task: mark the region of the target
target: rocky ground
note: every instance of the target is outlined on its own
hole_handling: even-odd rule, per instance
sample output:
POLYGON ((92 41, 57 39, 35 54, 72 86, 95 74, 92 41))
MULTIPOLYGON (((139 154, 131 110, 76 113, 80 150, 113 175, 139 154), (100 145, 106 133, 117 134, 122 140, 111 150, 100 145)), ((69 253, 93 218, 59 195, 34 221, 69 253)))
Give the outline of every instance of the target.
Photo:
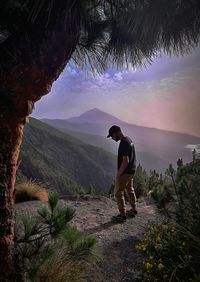
MULTIPOLYGON (((76 212, 75 216, 72 222, 78 229, 87 234, 91 234, 97 238, 97 247, 99 250, 101 259, 94 269, 93 269, 87 273, 86 281, 91 282, 124 282, 133 281, 141 267, 142 262, 142 258, 135 248, 135 246, 142 237, 145 227, 154 222, 158 221, 160 217, 154 205, 143 202, 138 204, 138 215, 134 218, 130 218, 123 224, 115 223, 111 221, 111 217, 117 213, 116 203, 112 200, 105 197, 89 196, 67 196, 60 199, 60 204, 75 208, 76 212)), ((31 202, 18 203, 15 207, 17 215, 27 212, 35 213, 38 207, 44 203, 37 201, 33 201, 31 202)))

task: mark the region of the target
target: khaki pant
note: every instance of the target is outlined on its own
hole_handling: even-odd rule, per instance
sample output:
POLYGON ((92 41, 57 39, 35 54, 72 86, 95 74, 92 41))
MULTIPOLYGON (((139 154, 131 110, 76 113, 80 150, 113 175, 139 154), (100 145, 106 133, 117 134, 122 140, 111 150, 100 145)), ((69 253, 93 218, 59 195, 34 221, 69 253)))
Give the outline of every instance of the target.
POLYGON ((135 192, 133 186, 133 175, 127 174, 123 174, 118 178, 116 178, 115 185, 114 193, 117 203, 120 214, 125 214, 126 210, 125 203, 124 194, 125 189, 128 195, 129 201, 129 202, 132 208, 135 209, 136 207, 136 197, 135 192))

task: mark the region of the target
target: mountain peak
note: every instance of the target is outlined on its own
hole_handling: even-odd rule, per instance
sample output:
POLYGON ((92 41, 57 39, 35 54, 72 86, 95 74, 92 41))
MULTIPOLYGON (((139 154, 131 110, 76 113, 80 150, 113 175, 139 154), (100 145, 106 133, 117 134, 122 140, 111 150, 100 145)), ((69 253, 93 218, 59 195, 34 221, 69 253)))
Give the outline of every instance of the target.
POLYGON ((104 112, 98 108, 93 108, 87 111, 88 112, 104 112))
POLYGON ((107 114, 101 110, 97 108, 92 108, 94 109, 91 109, 87 111, 80 115, 81 116, 89 114, 99 114, 97 113, 107 114))
POLYGON ((93 108, 93 109, 87 111, 77 117, 73 117, 67 120, 71 122, 82 123, 96 123, 106 124, 110 124, 119 123, 117 124, 125 123, 116 117, 97 108, 93 108))

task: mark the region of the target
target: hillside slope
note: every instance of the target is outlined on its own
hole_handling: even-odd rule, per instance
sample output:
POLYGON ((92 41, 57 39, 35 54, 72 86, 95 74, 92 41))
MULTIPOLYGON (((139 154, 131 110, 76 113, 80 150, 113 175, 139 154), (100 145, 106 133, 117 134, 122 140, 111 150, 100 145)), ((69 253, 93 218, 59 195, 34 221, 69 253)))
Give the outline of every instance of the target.
POLYGON ((42 122, 34 118, 30 118, 30 122, 25 127, 24 138, 21 149, 20 157, 22 160, 19 169, 25 176, 38 179, 61 193, 74 193, 78 191, 82 188, 86 189, 91 183, 97 192, 104 192, 108 191, 112 182, 115 172, 115 164, 116 160, 113 155, 100 148, 95 147, 85 143, 42 122))

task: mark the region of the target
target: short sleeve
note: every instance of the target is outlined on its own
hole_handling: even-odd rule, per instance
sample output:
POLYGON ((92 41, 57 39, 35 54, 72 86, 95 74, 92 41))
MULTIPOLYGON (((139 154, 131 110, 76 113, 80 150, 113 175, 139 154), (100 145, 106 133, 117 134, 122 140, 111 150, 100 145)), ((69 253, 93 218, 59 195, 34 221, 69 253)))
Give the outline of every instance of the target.
POLYGON ((121 154, 123 156, 128 156, 129 154, 129 143, 128 142, 124 142, 122 143, 121 154))

